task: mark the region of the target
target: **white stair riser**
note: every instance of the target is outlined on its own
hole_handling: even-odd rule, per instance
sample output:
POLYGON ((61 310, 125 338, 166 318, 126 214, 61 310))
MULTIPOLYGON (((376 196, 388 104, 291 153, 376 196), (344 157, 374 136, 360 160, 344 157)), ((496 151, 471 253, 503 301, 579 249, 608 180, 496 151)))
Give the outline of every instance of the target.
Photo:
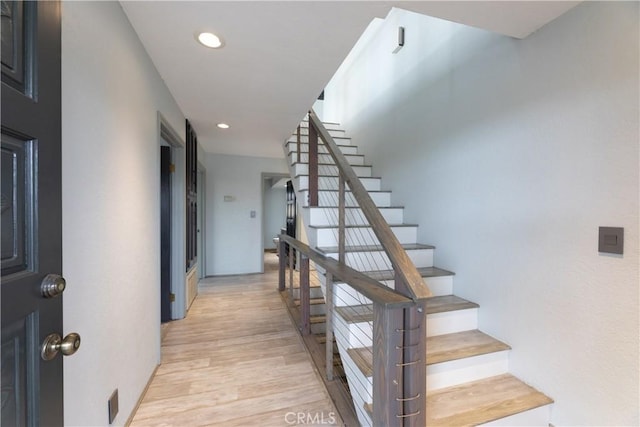
MULTIPOLYGON (((318 167, 318 174, 326 176, 333 176, 338 177, 338 168, 333 165, 324 165, 320 164, 318 167)), ((294 176, 307 175, 309 174, 309 169, 308 164, 301 163, 297 163, 292 165, 293 171, 294 176)), ((371 166, 353 166, 352 168, 358 177, 371 177, 372 173, 371 166)))
POLYGON ((427 317, 427 335, 428 337, 477 329, 477 308, 470 308, 463 310, 459 310, 441 313, 429 314, 427 317))
MULTIPOLYGON (((310 290, 310 298, 324 298, 324 294, 323 290, 319 287, 311 287, 310 290)), ((300 289, 298 288, 294 288, 293 291, 293 295, 294 299, 300 299, 300 289)), ((286 279, 287 283, 289 281, 288 272, 287 273, 286 279)), ((297 271, 293 273, 296 275, 299 274, 297 271)))
POLYGON ((372 324, 369 322, 347 323, 338 313, 334 312, 334 328, 336 340, 339 344, 346 348, 368 347, 372 347, 372 324))
POLYGON ((434 296, 438 296, 453 295, 453 280, 454 276, 439 276, 437 277, 430 277, 424 278, 426 284, 431 291, 434 296))
MULTIPOLYGON (((503 351, 430 365, 426 367, 426 384, 427 393, 444 388, 503 374, 508 372, 508 351, 503 351)), ((351 383, 355 383, 353 391, 366 403, 371 403, 372 387, 372 377, 366 377, 358 367, 345 349, 340 352, 344 368, 353 376, 351 383)))
MULTIPOLYGON (((383 251, 371 251, 369 252, 349 252, 345 254, 345 260, 346 264, 356 270, 363 271, 390 270, 392 266, 387 254, 383 251)), ((433 266, 433 249, 417 249, 407 251, 408 256, 413 262, 416 267, 420 268, 433 266)), ((325 255, 337 260, 339 257, 338 253, 330 253, 325 255)))
MULTIPOLYGON (((338 225, 339 212, 338 208, 311 208, 310 213, 310 226, 317 226, 338 225)), ((361 209, 345 209, 345 217, 346 225, 363 225, 368 224, 368 220, 364 216, 361 209)), ((389 223, 398 224, 403 223, 403 208, 387 208, 379 210, 385 220, 389 223)))
POLYGON ((466 358, 439 363, 427 366, 426 385, 428 392, 477 380, 503 374, 508 372, 508 351, 506 350, 466 358))
MULTIPOLYGON (((439 296, 453 295, 453 276, 442 276, 440 277, 428 277, 423 279, 434 297, 439 296)), ((387 281, 381 281, 382 284, 389 287, 394 288, 395 284, 394 280, 389 280, 387 281)))
MULTIPOLYGON (((357 146, 353 145, 338 145, 338 147, 343 154, 348 155, 354 155, 358 154, 357 146)), ((297 153, 297 141, 289 141, 286 143, 288 152, 291 153, 297 153)), ((309 153, 309 145, 305 142, 301 142, 300 151, 303 153, 309 153)), ((323 144, 318 144, 318 153, 328 153, 327 147, 323 144)))
MULTIPOLYGON (((379 245, 379 241, 372 231, 370 227, 345 228, 345 240, 347 246, 379 245)), ((338 246, 338 232, 337 228, 314 228, 310 227, 308 233, 309 240, 313 247, 325 247, 338 246)), ((390 228, 401 244, 413 244, 417 243, 417 226, 391 226, 390 228)))
MULTIPOLYGON (((332 130, 342 130, 342 128, 340 124, 336 123, 329 123, 323 122, 323 126, 327 129, 332 130)), ((305 129, 308 128, 308 118, 305 118, 300 124, 301 129, 305 129)))
MULTIPOLYGON (((391 204, 391 192, 382 192, 370 191, 369 195, 377 207, 389 207, 391 204)), ((335 201, 338 200, 338 191, 321 191, 318 195, 318 203, 320 207, 335 206, 335 201)), ((303 207, 308 207, 308 191, 303 189, 299 193, 298 203, 301 203, 303 207)), ((347 207, 354 207, 358 206, 357 202, 351 193, 347 192, 345 195, 345 202, 347 207)))
MULTIPOLYGON (((352 145, 352 141, 350 137, 346 136, 344 133, 339 135, 332 135, 335 144, 340 145, 352 145)), ((300 140, 301 143, 309 143, 308 135, 301 135, 300 140)), ((286 142, 293 142, 297 143, 297 137, 294 133, 286 142)), ((318 136, 318 146, 324 145, 323 140, 318 136)))
MULTIPOLYGON (((459 310, 443 313, 427 314, 427 337, 432 336, 460 332, 468 330, 477 329, 477 308, 472 309, 459 310), (445 316, 447 318, 445 326, 440 322, 445 316)), ((350 347, 368 347, 372 346, 372 322, 366 322, 348 323, 341 317, 339 313, 335 312, 334 316, 336 329, 336 336, 340 335, 345 346, 350 347)))
MULTIPOLYGON (((339 183, 337 177, 328 177, 322 176, 318 178, 318 190, 338 190, 339 183)), ((381 178, 361 177, 360 180, 367 191, 380 191, 381 185, 381 178)), ((309 186, 308 182, 309 182, 308 176, 305 175, 296 177, 297 187, 303 190, 308 190, 309 186)), ((338 202, 338 195, 336 191, 334 201, 332 202, 334 207, 338 202)))
MULTIPOLYGON (((334 306, 345 306, 367 304, 371 304, 371 301, 345 283, 337 282, 334 285, 334 306)), ((451 295, 453 286, 453 276, 441 276, 443 277, 425 278, 424 279, 434 296, 438 296, 451 295)), ((322 291, 326 296, 326 291, 325 284, 326 278, 324 273, 319 275, 322 291)), ((395 285, 393 280, 381 281, 380 283, 393 289, 395 285)))
POLYGON ((534 426, 545 426, 550 425, 549 421, 551 418, 551 404, 542 406, 510 416, 499 419, 491 422, 479 425, 479 426, 494 427, 515 427, 519 426, 523 427, 534 426))
POLYGON ((364 377, 355 363, 350 357, 346 351, 338 345, 340 352, 341 358, 347 377, 350 393, 353 399, 354 405, 360 426, 363 427, 372 427, 373 425, 371 418, 364 408, 366 403, 371 403, 372 399, 372 383, 364 377))
MULTIPOLYGON (((300 163, 309 164, 309 157, 308 153, 301 153, 300 160, 299 160, 296 152, 290 154, 289 158, 290 164, 300 163)), ((344 155, 350 165, 361 166, 359 165, 364 165, 364 156, 356 155, 344 155)), ((333 164, 335 163, 332 156, 329 154, 318 154, 318 163, 323 164, 333 164)))
MULTIPOLYGON (((345 131, 341 129, 328 129, 329 134, 334 137, 344 137, 345 135, 345 131)), ((300 134, 305 136, 309 134, 309 130, 308 127, 302 127, 301 125, 300 130, 300 134)), ((291 135, 296 136, 297 136, 297 130, 291 135)))

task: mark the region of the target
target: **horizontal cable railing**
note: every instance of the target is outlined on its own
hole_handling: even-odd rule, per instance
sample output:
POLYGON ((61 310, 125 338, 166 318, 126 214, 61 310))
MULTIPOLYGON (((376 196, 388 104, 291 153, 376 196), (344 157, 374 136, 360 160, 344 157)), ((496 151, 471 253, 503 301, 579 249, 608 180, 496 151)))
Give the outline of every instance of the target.
POLYGON ((417 269, 382 215, 350 164, 335 142, 333 138, 313 111, 309 111, 309 206, 318 207, 318 136, 322 139, 332 157, 339 172, 339 179, 344 181, 348 186, 364 215, 367 219, 380 244, 386 253, 396 275, 396 282, 406 289, 405 294, 411 298, 418 299, 430 297, 431 293, 417 269))
MULTIPOLYGON (((309 111, 307 128, 297 128, 295 149, 289 149, 290 159, 296 171, 299 190, 306 192, 307 202, 315 221, 317 249, 335 258, 324 257, 315 251, 300 250, 302 258, 312 259, 325 276, 326 326, 327 344, 335 338, 342 355, 353 360, 358 369, 346 368, 350 389, 357 411, 366 411, 374 425, 420 426, 425 424, 426 327, 425 302, 431 293, 420 274, 368 192, 377 178, 359 178, 355 168, 365 175, 369 173, 355 149, 338 145, 314 112, 309 111), (403 297, 402 308, 393 308, 380 300, 382 289, 392 290, 374 279, 381 280, 395 287, 393 294, 383 294, 391 298, 403 297), (356 164, 352 166, 343 149, 356 164)), ((310 298, 304 296, 308 291, 308 268, 303 261, 300 266, 300 292, 303 332, 309 333, 309 308, 304 308, 310 298)), ((331 379, 329 351, 327 346, 327 377, 331 379)))
MULTIPOLYGON (((408 402, 405 385, 409 379, 406 372, 405 348, 412 344, 406 341, 404 320, 407 310, 423 307, 422 303, 411 299, 335 259, 323 256, 298 240, 284 234, 279 236, 279 291, 285 292, 289 282, 289 293, 293 296, 294 272, 292 258, 294 249, 299 257, 299 294, 301 313, 300 328, 303 335, 311 334, 310 295, 310 262, 324 271, 325 283, 326 324, 325 331, 325 367, 327 379, 333 380, 333 348, 334 336, 337 342, 349 341, 355 356, 370 364, 370 374, 348 373, 350 390, 356 404, 356 411, 366 411, 367 405, 373 406, 371 417, 373 425, 398 426, 407 425, 408 415, 416 413, 415 409, 407 410, 406 406, 408 402), (336 295, 336 283, 351 289, 344 296, 336 295), (363 304, 354 305, 352 297, 363 304), (285 256, 288 247, 290 256, 285 256), (287 269, 290 274, 287 281, 287 269)), ((420 382, 425 383, 424 374, 420 382)), ((421 406, 417 411, 425 411, 421 406)))

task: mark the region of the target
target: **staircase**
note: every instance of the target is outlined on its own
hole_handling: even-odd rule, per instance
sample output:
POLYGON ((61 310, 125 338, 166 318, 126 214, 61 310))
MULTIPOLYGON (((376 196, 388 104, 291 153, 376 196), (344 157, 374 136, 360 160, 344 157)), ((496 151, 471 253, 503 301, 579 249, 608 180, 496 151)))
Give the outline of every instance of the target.
MULTIPOLYGON (((426 304, 426 391, 427 425, 455 426, 460 425, 548 425, 552 400, 508 373, 509 367, 508 358, 510 346, 478 330, 478 304, 453 295, 453 273, 433 266, 435 247, 417 242, 418 225, 403 223, 403 207, 391 205, 391 191, 382 191, 382 178, 372 176, 372 169, 337 124, 325 123, 326 127, 351 165, 433 294, 426 304)), ((364 426, 372 426, 372 332, 373 310, 371 302, 344 283, 334 283, 334 333, 360 424, 364 426)), ((323 144, 318 146, 318 162, 321 166, 318 181, 318 207, 309 207, 309 165, 308 122, 303 121, 300 128, 300 148, 298 152, 297 133, 285 143, 285 151, 301 210, 310 246, 326 256, 338 259, 337 206, 337 169, 323 144)), ((348 188, 345 197, 345 263, 389 287, 394 287, 395 272, 382 266, 390 265, 386 255, 361 213, 348 188)), ((321 289, 326 296, 323 270, 318 267, 321 289)), ((323 304, 314 304, 314 314, 323 313, 323 304)))

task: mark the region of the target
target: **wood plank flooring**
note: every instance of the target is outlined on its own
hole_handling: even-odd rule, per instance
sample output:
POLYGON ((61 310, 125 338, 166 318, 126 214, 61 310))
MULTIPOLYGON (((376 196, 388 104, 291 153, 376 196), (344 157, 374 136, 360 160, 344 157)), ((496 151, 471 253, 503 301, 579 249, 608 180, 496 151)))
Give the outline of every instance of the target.
POLYGON ((194 302, 186 319, 169 323, 163 328, 162 361, 131 423, 131 427, 148 426, 275 426, 296 425, 299 416, 305 417, 306 424, 342 425, 342 421, 323 384, 277 290, 277 274, 272 265, 265 274, 222 277, 207 279, 200 284, 200 293, 194 302))

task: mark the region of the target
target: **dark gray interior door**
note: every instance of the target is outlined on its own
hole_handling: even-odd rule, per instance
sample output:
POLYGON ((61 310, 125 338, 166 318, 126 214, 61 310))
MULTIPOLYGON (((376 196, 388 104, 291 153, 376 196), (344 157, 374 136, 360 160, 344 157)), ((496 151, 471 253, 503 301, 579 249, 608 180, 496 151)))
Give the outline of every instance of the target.
POLYGON ((63 425, 63 389, 62 358, 57 352, 72 353, 79 344, 79 339, 71 337, 64 342, 58 334, 62 333, 62 293, 65 286, 62 278, 61 189, 60 10, 58 1, 25 2, 1 1, 2 116, 1 121, 1 334, 1 420, 3 426, 63 425), (48 352, 42 353, 42 343, 49 338, 48 352))

